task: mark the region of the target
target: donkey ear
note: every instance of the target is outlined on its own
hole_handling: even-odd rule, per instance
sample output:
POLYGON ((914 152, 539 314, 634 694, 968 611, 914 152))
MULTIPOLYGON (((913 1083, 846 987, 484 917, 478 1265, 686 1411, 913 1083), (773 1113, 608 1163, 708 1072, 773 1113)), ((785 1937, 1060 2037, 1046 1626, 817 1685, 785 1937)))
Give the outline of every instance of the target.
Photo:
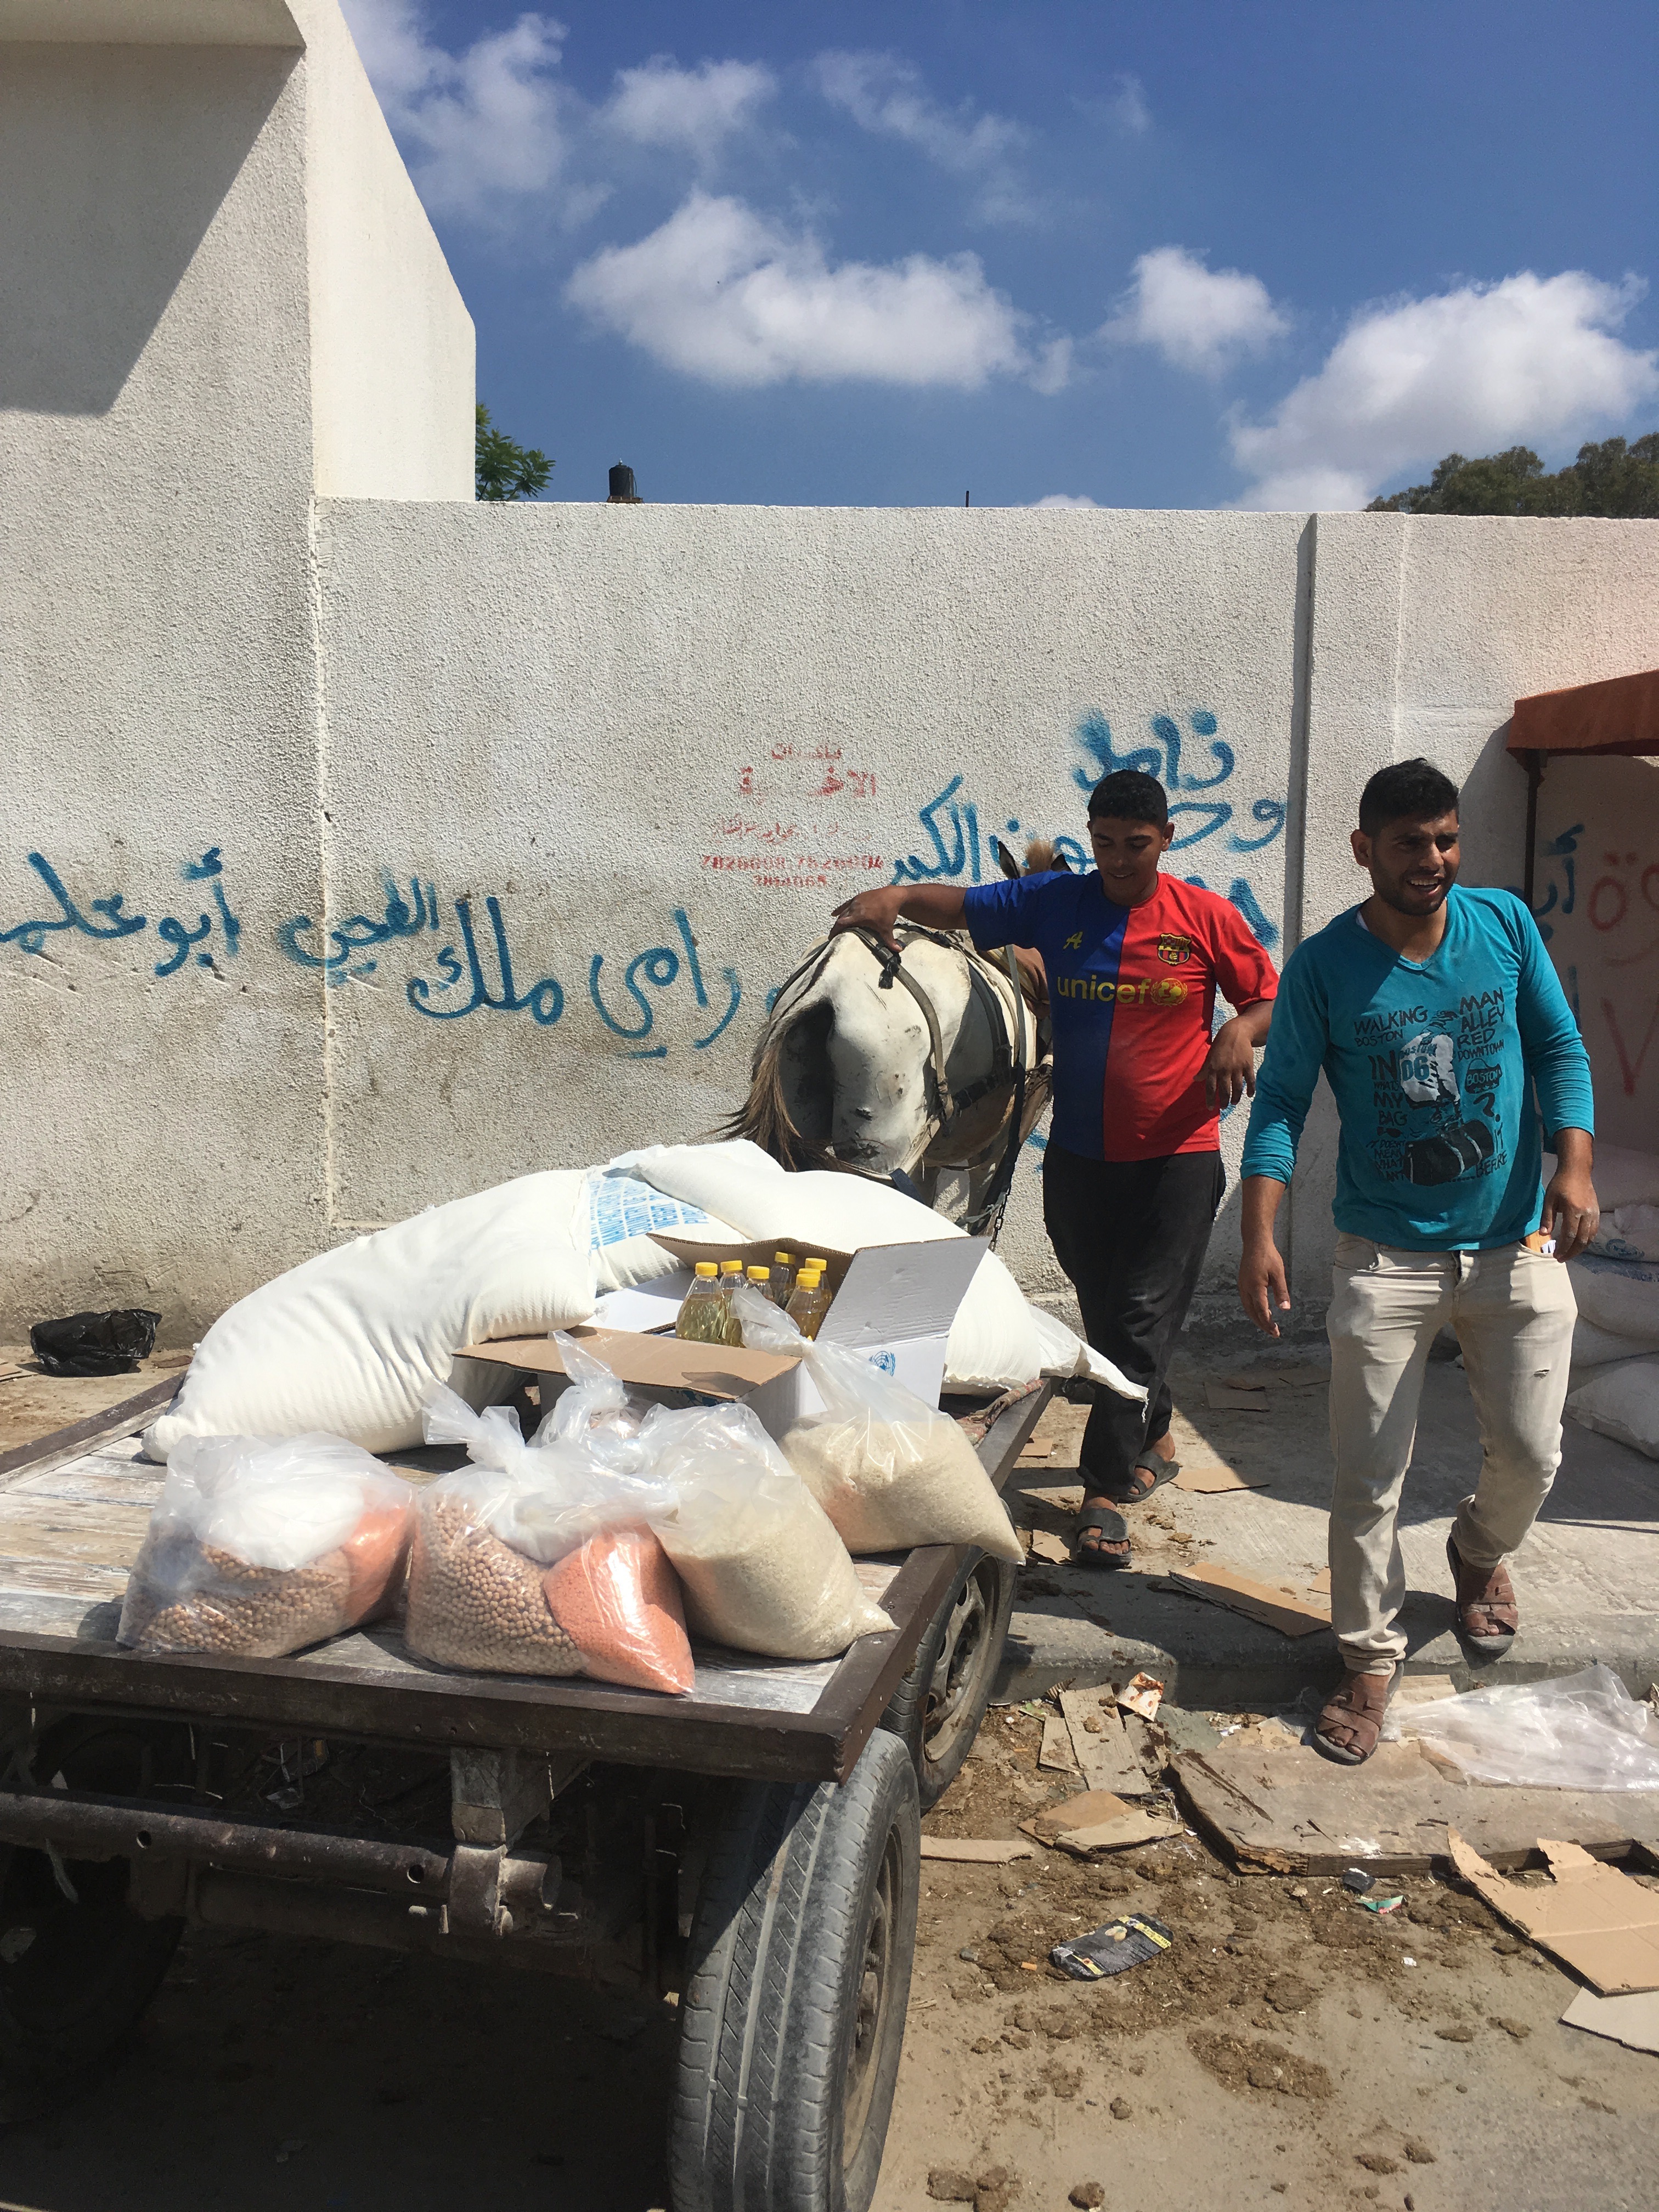
POLYGON ((1062 853, 1055 852, 1051 865, 1054 872, 1073 872, 1068 858, 1062 853))
POLYGON ((1004 876, 1012 879, 1018 879, 1022 872, 1019 864, 1000 838, 994 836, 990 841, 993 854, 1004 876))

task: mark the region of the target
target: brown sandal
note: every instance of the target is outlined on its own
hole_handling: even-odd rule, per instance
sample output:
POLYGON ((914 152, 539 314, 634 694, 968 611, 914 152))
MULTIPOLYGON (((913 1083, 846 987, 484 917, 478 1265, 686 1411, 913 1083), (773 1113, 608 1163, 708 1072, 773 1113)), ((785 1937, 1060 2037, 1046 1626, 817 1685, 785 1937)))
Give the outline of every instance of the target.
POLYGON ((1507 1568, 1501 1563, 1489 1570, 1466 1563, 1449 1534, 1446 1552, 1455 1580, 1457 1626, 1459 1635, 1474 1650, 1484 1656, 1500 1656, 1510 1649, 1518 1631, 1518 1607, 1507 1568))
POLYGON ((1399 1674, 1397 1667, 1387 1676, 1350 1671, 1341 1686, 1322 1707, 1313 1736, 1315 1747, 1332 1760, 1353 1766, 1364 1763, 1374 1753, 1399 1674), (1325 1731, 1328 1725, 1343 1729, 1348 1740, 1340 1743, 1325 1731))

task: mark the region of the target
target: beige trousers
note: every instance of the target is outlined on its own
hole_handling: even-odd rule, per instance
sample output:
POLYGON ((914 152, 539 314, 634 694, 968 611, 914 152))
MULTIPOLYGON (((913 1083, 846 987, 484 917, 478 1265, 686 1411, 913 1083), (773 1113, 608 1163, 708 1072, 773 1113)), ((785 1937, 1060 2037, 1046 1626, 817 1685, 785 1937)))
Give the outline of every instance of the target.
POLYGON ((1406 1592, 1396 1522, 1404 1477, 1412 1455, 1428 1351, 1440 1327, 1450 1323, 1459 1338, 1484 1448, 1475 1492, 1464 1499, 1451 1531, 1459 1553, 1472 1565, 1492 1567, 1522 1542, 1547 1494, 1560 1458, 1561 1421, 1577 1306, 1567 1269, 1553 1258, 1516 1244, 1486 1252, 1413 1253, 1343 1234, 1337 1242, 1328 1332, 1332 1348, 1331 1426, 1335 1469, 1328 1537, 1333 1625, 1347 1667, 1386 1674, 1407 1648, 1395 1624, 1406 1592))

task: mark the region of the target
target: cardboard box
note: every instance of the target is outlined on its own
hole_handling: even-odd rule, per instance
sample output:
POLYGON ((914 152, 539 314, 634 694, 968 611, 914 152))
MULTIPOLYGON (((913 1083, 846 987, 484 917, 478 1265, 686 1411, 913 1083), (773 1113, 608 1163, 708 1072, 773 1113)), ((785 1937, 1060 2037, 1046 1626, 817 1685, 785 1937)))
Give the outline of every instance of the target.
MULTIPOLYGON (((660 1235, 656 1240, 689 1264, 672 1274, 600 1299, 593 1322, 568 1332, 627 1383, 652 1392, 690 1391, 705 1398, 749 1402, 770 1433, 779 1434, 796 1418, 821 1410, 822 1402, 796 1357, 683 1341, 671 1333, 696 1259, 738 1259, 747 1265, 769 1265, 777 1243, 711 1244, 660 1235)), ((817 1339, 857 1351, 930 1406, 939 1403, 951 1325, 988 1246, 984 1238, 951 1238, 839 1251, 820 1247, 833 1297, 817 1339)), ((539 1373, 563 1374, 562 1359, 550 1337, 469 1344, 462 1354, 539 1373)))

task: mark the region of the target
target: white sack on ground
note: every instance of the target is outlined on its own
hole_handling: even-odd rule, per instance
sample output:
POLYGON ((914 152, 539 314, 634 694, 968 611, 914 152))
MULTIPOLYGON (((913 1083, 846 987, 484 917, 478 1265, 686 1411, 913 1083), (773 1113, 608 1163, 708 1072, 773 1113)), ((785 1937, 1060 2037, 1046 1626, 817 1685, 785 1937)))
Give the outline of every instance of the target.
POLYGON ((1659 1262, 1659 1205, 1640 1203, 1603 1211, 1597 1235, 1588 1249, 1594 1255, 1620 1261, 1659 1262))
POLYGON ((1571 1393, 1565 1401, 1565 1412, 1580 1425, 1608 1436, 1659 1460, 1659 1358, 1638 1358, 1604 1368, 1571 1393))
MULTIPOLYGON (((853 1250, 872 1245, 933 1241, 965 1233, 938 1213, 883 1183, 832 1170, 787 1173, 758 1146, 742 1139, 708 1146, 652 1147, 611 1164, 735 1228, 739 1241, 770 1240, 791 1250, 853 1250)), ((947 1344, 945 1389, 999 1390, 1035 1381, 1040 1375, 1086 1375, 1128 1398, 1144 1401, 1146 1393, 1058 1322, 1030 1307, 1004 1263, 987 1253, 957 1312, 947 1344)), ((678 1232, 688 1239, 716 1243, 731 1240, 726 1229, 712 1227, 678 1232)))
POLYGON ((276 1437, 325 1430, 379 1453, 422 1442, 421 1401, 434 1383, 447 1384, 475 1407, 510 1395, 514 1376, 507 1368, 453 1360, 459 1346, 492 1337, 544 1334, 585 1322, 593 1312, 593 1271, 583 1205, 586 1181, 580 1172, 547 1170, 437 1207, 311 1260, 241 1299, 214 1324, 197 1351, 176 1404, 145 1431, 144 1450, 163 1459, 184 1436, 240 1433, 276 1437))
POLYGON ((1534 1788, 1611 1790, 1659 1788, 1659 1712, 1630 1697, 1618 1676, 1599 1663, 1570 1675, 1538 1683, 1499 1686, 1413 1707, 1404 1717, 1413 1735, 1459 1766, 1471 1781, 1534 1788))
POLYGON ((1631 1351, 1659 1350, 1659 1266, 1613 1261, 1585 1255, 1567 1263, 1581 1317, 1599 1329, 1628 1340, 1631 1351))
MULTIPOLYGON (((1597 1142, 1595 1147, 1592 1177, 1599 1204, 1605 1213, 1627 1206, 1659 1205, 1659 1154, 1597 1142)), ((1556 1155, 1546 1152, 1543 1157, 1543 1172, 1546 1183, 1554 1176, 1558 1164, 1556 1155)))
POLYGON ((1644 1356, 1644 1347, 1627 1338, 1613 1334, 1585 1320, 1581 1314, 1575 1322, 1571 1357, 1574 1367, 1595 1368, 1644 1356))

